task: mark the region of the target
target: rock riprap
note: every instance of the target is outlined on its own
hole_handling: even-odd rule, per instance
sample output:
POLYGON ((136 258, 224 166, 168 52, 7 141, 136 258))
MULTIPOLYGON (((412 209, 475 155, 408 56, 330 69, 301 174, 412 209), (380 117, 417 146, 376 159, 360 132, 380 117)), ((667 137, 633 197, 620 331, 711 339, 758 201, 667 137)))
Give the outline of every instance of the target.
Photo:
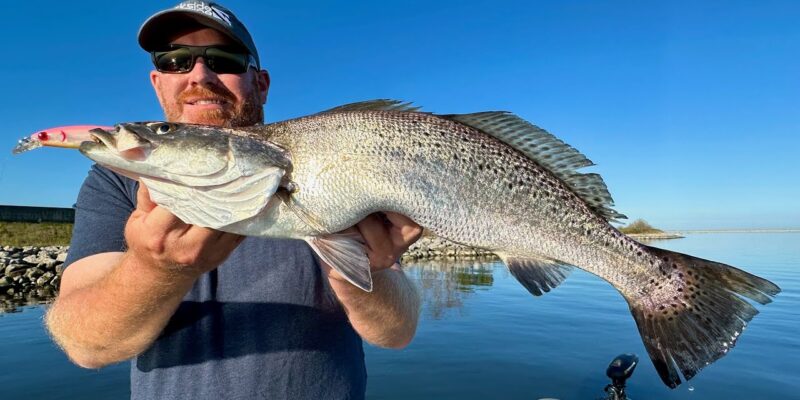
POLYGON ((58 289, 68 248, 68 246, 56 246, 38 247, 30 246, 22 247, 0 246, 0 312, 15 312, 19 306, 46 303, 52 301, 58 289))

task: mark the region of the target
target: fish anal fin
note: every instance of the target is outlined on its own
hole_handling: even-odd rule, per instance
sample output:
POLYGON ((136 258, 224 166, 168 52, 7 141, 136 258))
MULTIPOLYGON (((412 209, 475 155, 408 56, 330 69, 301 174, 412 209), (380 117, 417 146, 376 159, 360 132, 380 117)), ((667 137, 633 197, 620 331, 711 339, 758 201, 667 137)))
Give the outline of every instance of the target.
POLYGON ((564 281, 571 271, 573 267, 549 258, 538 256, 524 256, 524 257, 499 254, 499 255, 512 274, 529 292, 535 296, 540 296, 554 288, 564 281))
POLYGON ((372 292, 372 281, 370 265, 362 237, 356 233, 335 233, 305 238, 306 241, 321 259, 340 274, 350 283, 367 292, 372 292))

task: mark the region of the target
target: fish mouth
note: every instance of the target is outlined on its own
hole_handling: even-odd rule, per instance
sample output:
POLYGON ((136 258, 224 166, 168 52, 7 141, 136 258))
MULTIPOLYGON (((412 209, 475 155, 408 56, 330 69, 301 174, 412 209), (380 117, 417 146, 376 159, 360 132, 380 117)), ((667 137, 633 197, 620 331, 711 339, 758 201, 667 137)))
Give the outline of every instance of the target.
POLYGON ((87 144, 86 149, 104 149, 128 161, 144 161, 150 153, 153 147, 151 142, 128 130, 124 127, 117 126, 117 130, 113 133, 102 129, 93 129, 89 131, 91 139, 87 144))
POLYGON ((97 129, 93 129, 89 131, 92 141, 96 144, 100 144, 105 145, 108 149, 112 150, 116 150, 116 140, 113 135, 109 132, 99 128, 97 129))

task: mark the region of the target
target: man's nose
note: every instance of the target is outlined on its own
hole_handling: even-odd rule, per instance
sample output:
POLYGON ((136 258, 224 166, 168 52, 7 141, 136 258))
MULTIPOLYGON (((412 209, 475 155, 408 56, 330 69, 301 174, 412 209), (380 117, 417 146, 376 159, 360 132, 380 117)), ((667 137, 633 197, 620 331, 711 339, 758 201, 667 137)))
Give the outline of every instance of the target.
POLYGON ((202 57, 198 57, 195 61, 195 63, 192 69, 188 74, 191 83, 200 84, 215 81, 217 77, 216 73, 211 70, 205 63, 205 61, 202 57))

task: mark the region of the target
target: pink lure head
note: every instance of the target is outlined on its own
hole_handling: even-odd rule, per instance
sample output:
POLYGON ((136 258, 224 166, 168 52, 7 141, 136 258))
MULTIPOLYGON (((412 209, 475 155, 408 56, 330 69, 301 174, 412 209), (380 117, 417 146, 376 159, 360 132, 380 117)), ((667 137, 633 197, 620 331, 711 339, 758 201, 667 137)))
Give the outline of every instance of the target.
MULTIPOLYGON (((58 146, 58 143, 69 144, 75 144, 79 145, 81 142, 91 140, 91 135, 89 131, 93 129, 113 130, 115 128, 108 126, 86 125, 75 125, 73 126, 67 126, 51 128, 43 130, 31 135, 31 139, 40 141, 45 145, 53 145, 58 146)), ((62 146, 65 147, 72 147, 70 146, 62 146)))
POLYGON ((43 146, 73 148, 78 148, 82 142, 92 140, 90 132, 93 129, 113 130, 114 128, 110 126, 86 125, 73 125, 46 129, 35 133, 21 139, 12 152, 16 154, 34 149, 43 146))

